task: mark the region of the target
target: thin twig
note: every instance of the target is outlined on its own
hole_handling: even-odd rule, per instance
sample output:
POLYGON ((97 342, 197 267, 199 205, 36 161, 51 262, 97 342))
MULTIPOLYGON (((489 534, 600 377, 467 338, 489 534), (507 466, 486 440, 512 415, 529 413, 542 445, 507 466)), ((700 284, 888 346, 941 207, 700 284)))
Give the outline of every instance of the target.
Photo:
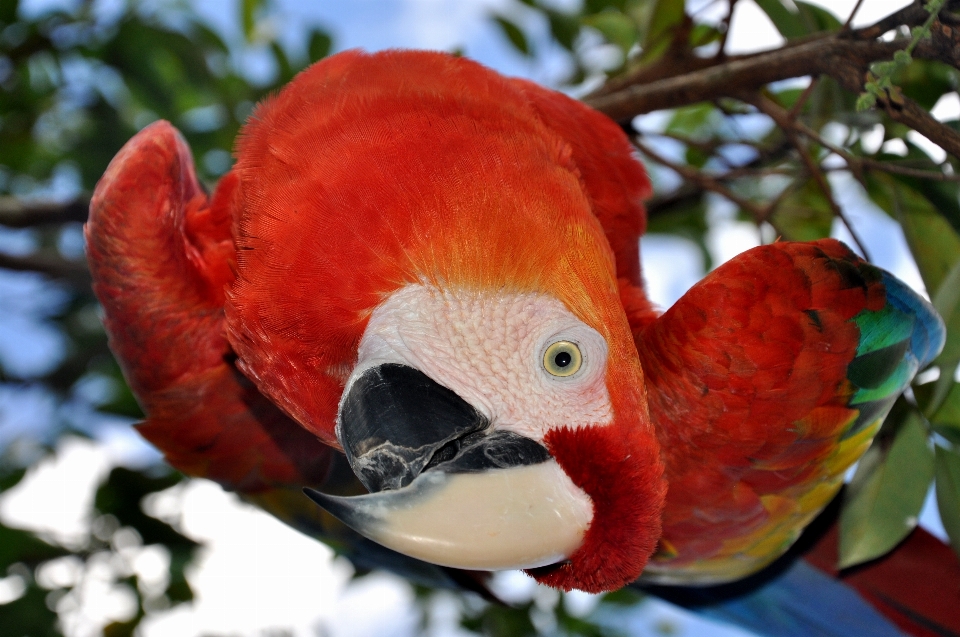
POLYGON ((35 272, 46 275, 52 278, 63 280, 79 288, 89 288, 91 284, 91 276, 85 261, 71 261, 58 256, 47 254, 37 254, 25 256, 16 256, 0 253, 0 269, 35 272))
POLYGON ((848 31, 851 27, 853 21, 860 8, 863 3, 863 0, 857 0, 857 2, 853 8, 847 19, 841 29, 841 31, 848 31))
POLYGON ((719 180, 725 181, 743 178, 760 178, 768 176, 792 176, 796 174, 795 170, 779 167, 753 168, 742 166, 732 168, 721 175, 713 175, 719 180))
POLYGON ((727 143, 719 140, 703 141, 699 141, 683 135, 666 131, 655 133, 655 134, 678 142, 701 151, 707 154, 713 154, 717 148, 727 143))
POLYGON ((730 29, 733 14, 737 0, 729 0, 728 10, 726 15, 720 24, 724 26, 717 52, 716 57, 721 58, 725 57, 725 49, 730 29))
POLYGON ((36 201, 25 201, 12 196, 0 196, 0 225, 12 228, 25 228, 43 225, 56 224, 72 221, 77 222, 86 221, 89 207, 89 199, 85 197, 80 197, 74 200, 66 202, 36 201))
POLYGON ((860 249, 861 253, 867 261, 871 261, 869 254, 855 229, 833 196, 832 190, 818 164, 811 155, 808 147, 799 137, 794 128, 788 128, 784 131, 790 138, 792 143, 798 152, 811 177, 817 184, 834 215, 846 226, 854 241, 860 249))
POLYGON ((789 111, 789 116, 792 120, 796 120, 799 116, 803 108, 815 89, 819 82, 819 77, 814 77, 807 86, 789 111))
POLYGON ((960 182, 960 175, 949 175, 942 172, 912 168, 895 164, 891 162, 883 162, 867 157, 862 157, 855 155, 823 138, 819 133, 807 126, 801 121, 791 118, 789 113, 778 104, 767 97, 762 95, 754 99, 747 100, 759 110, 773 119, 776 125, 784 129, 790 128, 807 137, 840 157, 849 164, 856 164, 850 166, 851 172, 867 168, 904 176, 937 181, 960 182))
POLYGON ((758 223, 765 220, 770 212, 753 202, 738 195, 716 178, 685 165, 679 164, 671 161, 651 149, 635 137, 633 141, 638 150, 654 161, 676 172, 684 178, 694 183, 701 188, 720 194, 742 208, 750 212, 758 223))
POLYGON ((840 155, 845 159, 850 159, 859 163, 864 167, 899 175, 935 181, 954 182, 960 182, 960 175, 956 174, 950 175, 940 172, 928 170, 918 169, 898 165, 891 162, 885 162, 866 157, 859 157, 851 155, 846 156, 840 155))

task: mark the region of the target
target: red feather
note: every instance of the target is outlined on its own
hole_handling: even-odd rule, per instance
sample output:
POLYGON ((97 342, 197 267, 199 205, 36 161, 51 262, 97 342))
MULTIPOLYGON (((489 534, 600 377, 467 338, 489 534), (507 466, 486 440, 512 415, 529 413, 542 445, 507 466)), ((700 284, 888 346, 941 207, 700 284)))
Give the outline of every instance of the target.
POLYGON ((120 151, 97 186, 85 232, 95 291, 103 306, 110 344, 148 418, 138 430, 165 453, 169 463, 188 474, 208 477, 238 491, 253 492, 280 485, 321 483, 329 463, 329 450, 281 412, 232 366, 233 355, 225 337, 223 313, 224 285, 232 280, 233 244, 230 232, 229 197, 233 183, 227 178, 211 206, 196 178, 189 150, 179 134, 165 121, 146 128, 120 151))

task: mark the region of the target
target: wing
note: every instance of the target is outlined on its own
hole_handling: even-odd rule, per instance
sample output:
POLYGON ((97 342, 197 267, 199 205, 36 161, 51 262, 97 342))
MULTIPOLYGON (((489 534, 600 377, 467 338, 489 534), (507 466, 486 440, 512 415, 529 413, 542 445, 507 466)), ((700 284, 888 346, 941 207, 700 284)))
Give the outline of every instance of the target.
POLYGON ((650 581, 682 584, 730 581, 754 573, 787 550, 807 524, 828 504, 841 486, 846 469, 866 451, 887 412, 918 370, 942 349, 945 328, 931 306, 892 276, 862 261, 839 242, 829 239, 811 243, 777 243, 750 250, 713 271, 656 321, 635 334, 646 380, 651 417, 659 428, 669 485, 661 546, 643 575, 650 581))
POLYGON ((788 554, 755 576, 730 584, 708 587, 644 586, 645 590, 702 615, 740 626, 758 634, 773 637, 803 637, 814 635, 825 637, 896 636, 907 634, 928 637, 960 636, 960 561, 948 546, 921 528, 916 529, 887 556, 842 573, 837 571, 839 502, 835 500, 805 532, 788 554))
POLYGON ((234 248, 231 233, 231 207, 235 182, 228 175, 211 201, 198 183, 189 149, 177 131, 167 122, 158 122, 142 130, 117 155, 95 189, 85 235, 95 291, 104 308, 104 320, 112 348, 148 419, 138 427, 141 434, 163 451, 169 463, 189 475, 210 478, 233 490, 250 494, 278 486, 319 484, 326 474, 331 451, 270 403, 235 369, 223 326, 224 289, 233 279, 234 248))

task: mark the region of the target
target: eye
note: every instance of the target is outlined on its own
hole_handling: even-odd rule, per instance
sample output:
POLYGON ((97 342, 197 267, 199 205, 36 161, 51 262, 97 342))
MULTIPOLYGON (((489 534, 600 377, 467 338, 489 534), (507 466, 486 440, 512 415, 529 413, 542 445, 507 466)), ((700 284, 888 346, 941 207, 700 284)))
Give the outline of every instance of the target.
POLYGON ((576 344, 568 341, 558 341, 551 344, 546 350, 544 354, 543 363, 544 368, 549 374, 559 377, 567 377, 576 373, 581 367, 583 360, 580 350, 576 344))

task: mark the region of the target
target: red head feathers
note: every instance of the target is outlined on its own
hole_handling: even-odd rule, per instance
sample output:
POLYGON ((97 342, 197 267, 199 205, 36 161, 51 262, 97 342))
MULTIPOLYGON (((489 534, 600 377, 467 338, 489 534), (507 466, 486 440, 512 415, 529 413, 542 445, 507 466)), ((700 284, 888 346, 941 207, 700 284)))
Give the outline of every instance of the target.
MULTIPOLYGON (((597 215, 639 232, 644 221, 640 200, 650 188, 622 133, 610 121, 574 101, 525 82, 508 80, 466 59, 421 52, 345 53, 314 65, 257 110, 239 139, 237 164, 214 198, 228 201, 235 219, 238 275, 227 296, 228 333, 242 369, 268 397, 329 444, 338 445, 334 427, 345 384, 357 375, 358 349, 374 312, 400 291, 413 286, 453 298, 480 300, 462 315, 462 329, 433 336, 455 350, 447 363, 404 360, 465 399, 484 416, 489 431, 515 431, 545 446, 577 487, 588 495, 594 512, 582 546, 561 566, 538 570, 541 579, 559 587, 598 590, 619 586, 638 577, 658 537, 663 491, 658 447, 647 414, 642 374, 619 294, 614 256, 597 215), (544 376, 540 339, 555 335, 532 334, 526 342, 505 322, 477 322, 485 313, 510 312, 536 298, 557 303, 572 321, 598 333, 598 384, 591 388, 568 386, 560 390, 594 393, 602 404, 585 413, 553 396, 537 402, 539 407, 566 410, 545 415, 540 423, 520 422, 510 414, 526 405, 515 396, 534 393, 526 373, 507 370, 498 379, 500 396, 481 388, 492 367, 511 364, 498 349, 533 348, 516 363, 544 376), (591 189, 587 177, 614 172, 622 181, 602 180, 591 189), (473 364, 456 363, 458 353, 473 364)), ((636 242, 618 249, 636 255, 636 242)), ((436 312, 450 312, 450 303, 439 303, 436 312)), ((451 356, 437 346, 430 354, 451 356)))

